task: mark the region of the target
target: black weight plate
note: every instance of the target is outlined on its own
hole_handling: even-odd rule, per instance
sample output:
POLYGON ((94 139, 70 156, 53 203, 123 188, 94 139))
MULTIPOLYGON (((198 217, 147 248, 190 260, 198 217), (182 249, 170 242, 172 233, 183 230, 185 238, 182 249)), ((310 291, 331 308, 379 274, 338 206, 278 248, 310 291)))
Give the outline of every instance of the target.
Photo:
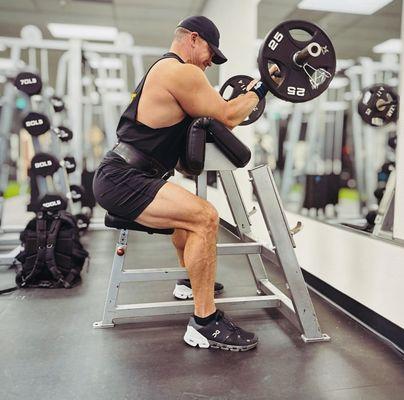
POLYGON ((385 162, 381 167, 381 171, 385 173, 390 174, 395 168, 395 162, 385 162))
POLYGON ((378 188, 374 191, 374 195, 378 201, 379 205, 384 195, 386 188, 384 187, 380 187, 382 188, 378 188))
POLYGON ((78 185, 71 185, 70 188, 70 196, 73 202, 80 202, 84 194, 84 189, 82 186, 78 185))
POLYGON ((375 219, 377 215, 377 211, 375 210, 373 210, 368 212, 365 218, 369 225, 375 226, 375 219))
POLYGON ((358 112, 364 122, 372 126, 381 127, 398 120, 398 109, 399 97, 396 91, 391 86, 384 84, 376 84, 363 89, 361 97, 358 104, 358 112))
POLYGON ((67 173, 70 174, 76 171, 76 162, 74 157, 67 156, 65 157, 64 158, 64 165, 67 173))
POLYGON ((52 155, 48 153, 39 153, 34 155, 31 161, 31 170, 33 175, 39 175, 44 177, 53 175, 60 167, 59 161, 52 155))
POLYGON ((309 101, 322 94, 328 87, 335 74, 336 62, 336 55, 331 41, 324 31, 317 26, 307 21, 293 20, 283 22, 276 27, 267 35, 260 48, 258 58, 258 65, 262 80, 266 83, 271 93, 277 97, 290 102, 302 102, 309 101), (309 57, 305 62, 303 67, 294 62, 293 58, 296 53, 304 49, 311 43, 318 43, 321 48, 321 53, 316 57, 309 57), (292 30, 303 30, 311 35, 310 40, 303 41, 293 38, 290 32, 292 30), (269 73, 268 68, 271 63, 277 64, 280 70, 280 82, 276 82, 271 77, 269 73), (318 70, 321 69, 325 71, 325 74, 318 70), (314 80, 314 84, 310 79, 310 76, 314 80), (322 76, 324 80, 318 79, 322 76), (317 75, 313 74, 317 70, 317 75))
MULTIPOLYGON (((252 77, 245 75, 235 75, 227 80, 222 86, 219 91, 220 95, 227 101, 235 98, 242 94, 246 94, 248 85, 253 79, 252 77), (231 88, 231 93, 227 96, 229 92, 229 88, 231 88), (226 95, 226 98, 223 96, 226 95)), ((264 97, 257 105, 253 110, 249 116, 242 122, 238 125, 248 125, 258 120, 263 113, 265 108, 266 102, 264 97)))
POLYGON ((35 137, 43 134, 47 132, 50 128, 50 124, 49 120, 46 115, 34 112, 30 112, 23 120, 23 127, 27 130, 30 135, 35 137))
POLYGON ((53 95, 50 99, 50 101, 55 111, 56 112, 60 112, 64 110, 64 104, 63 100, 60 97, 54 96, 53 95))
POLYGON ((77 229, 78 227, 79 231, 83 231, 87 230, 90 224, 90 218, 88 215, 81 213, 77 214, 74 217, 76 221, 77 229))
POLYGON ((58 194, 46 194, 39 200, 39 204, 42 211, 54 212, 55 211, 66 210, 67 208, 67 203, 66 199, 62 196, 58 194))
POLYGON ((397 137, 396 135, 392 137, 391 136, 388 140, 388 143, 389 147, 393 149, 394 150, 396 149, 397 143, 397 137))
POLYGON ((29 96, 35 95, 40 93, 42 88, 42 82, 40 76, 33 73, 27 72, 20 72, 16 77, 14 81, 16 88, 29 96))
POLYGON ((73 135, 72 131, 68 128, 64 126, 58 126, 55 130, 55 131, 59 138, 62 142, 66 142, 70 141, 73 137, 73 135))

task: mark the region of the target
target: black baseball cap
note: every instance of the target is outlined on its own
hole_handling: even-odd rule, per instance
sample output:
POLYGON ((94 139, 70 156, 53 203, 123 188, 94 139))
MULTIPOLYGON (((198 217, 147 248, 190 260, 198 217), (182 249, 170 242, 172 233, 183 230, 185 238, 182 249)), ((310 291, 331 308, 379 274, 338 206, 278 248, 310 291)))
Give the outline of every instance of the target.
POLYGON ((213 63, 217 64, 221 64, 226 63, 227 59, 219 49, 219 44, 220 34, 218 29, 214 23, 211 20, 204 16, 191 16, 180 21, 177 27, 181 27, 186 29, 192 32, 196 32, 207 42, 214 53, 214 55, 212 58, 213 63))

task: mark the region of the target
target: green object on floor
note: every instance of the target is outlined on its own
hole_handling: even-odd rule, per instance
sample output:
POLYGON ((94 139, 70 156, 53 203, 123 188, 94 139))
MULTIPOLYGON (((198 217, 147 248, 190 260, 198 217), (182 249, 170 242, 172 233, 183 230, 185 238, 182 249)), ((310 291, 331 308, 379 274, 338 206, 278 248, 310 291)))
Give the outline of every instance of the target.
POLYGON ((20 184, 17 182, 13 181, 9 183, 5 190, 4 197, 5 199, 10 198, 16 196, 20 194, 20 184))
POLYGON ((359 194, 358 190, 354 189, 346 188, 341 188, 339 191, 339 199, 360 200, 359 199, 359 194))

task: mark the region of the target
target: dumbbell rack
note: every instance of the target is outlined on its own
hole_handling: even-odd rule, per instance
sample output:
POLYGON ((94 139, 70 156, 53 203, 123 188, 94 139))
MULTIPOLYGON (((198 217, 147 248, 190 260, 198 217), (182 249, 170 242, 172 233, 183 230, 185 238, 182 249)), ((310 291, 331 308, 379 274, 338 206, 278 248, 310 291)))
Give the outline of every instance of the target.
POLYGON ((12 248, 12 250, 0 253, 0 265, 11 265, 15 257, 19 252, 21 250, 19 244, 20 243, 18 233, 17 235, 4 228, 3 220, 4 206, 4 192, 6 188, 9 177, 8 165, 6 163, 7 158, 6 157, 9 153, 9 137, 11 129, 15 105, 16 92, 17 92, 14 86, 11 82, 6 82, 4 88, 2 111, 0 117, 0 247, 12 248))
MULTIPOLYGON (((261 255, 268 250, 261 243, 251 242, 246 235, 251 232, 251 224, 237 185, 233 171, 237 168, 211 143, 206 143, 205 169, 197 179, 197 194, 206 199, 207 189, 207 171, 218 171, 235 222, 240 242, 235 243, 217 244, 217 255, 245 255, 256 284, 258 296, 253 296, 215 299, 215 303, 224 311, 245 309, 278 308, 301 333, 302 339, 306 342, 329 341, 330 337, 321 331, 312 302, 294 251, 295 244, 285 216, 271 171, 266 165, 252 169, 249 173, 268 230, 280 265, 285 275, 291 296, 290 298, 270 282, 261 255)), ((165 268, 125 269, 125 257, 128 240, 128 230, 122 229, 117 243, 102 321, 93 323, 94 328, 103 328, 114 327, 117 322, 128 322, 135 317, 155 316, 193 312, 193 301, 174 301, 117 305, 117 301, 120 284, 126 282, 185 279, 187 274, 184 268, 165 268)))

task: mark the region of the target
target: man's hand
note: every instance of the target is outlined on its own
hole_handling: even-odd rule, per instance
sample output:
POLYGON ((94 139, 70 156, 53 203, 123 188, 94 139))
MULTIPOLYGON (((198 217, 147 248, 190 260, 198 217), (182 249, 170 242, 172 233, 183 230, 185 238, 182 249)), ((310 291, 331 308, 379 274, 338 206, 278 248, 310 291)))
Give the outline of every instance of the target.
POLYGON ((258 79, 254 79, 247 85, 246 90, 246 91, 250 91, 257 82, 259 82, 259 80, 258 79))
POLYGON ((281 84, 283 80, 281 76, 279 66, 278 68, 277 64, 271 64, 269 68, 268 67, 269 74, 273 81, 278 85, 280 85, 281 84))

